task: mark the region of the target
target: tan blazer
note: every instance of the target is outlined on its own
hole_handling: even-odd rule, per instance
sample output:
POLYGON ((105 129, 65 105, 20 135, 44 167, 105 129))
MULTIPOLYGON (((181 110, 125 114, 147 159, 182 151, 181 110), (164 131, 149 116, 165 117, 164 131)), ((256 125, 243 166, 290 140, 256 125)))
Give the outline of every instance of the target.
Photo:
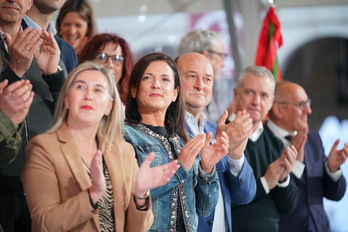
MULTIPOLYGON (((69 128, 65 125, 55 133, 39 135, 32 139, 27 146, 25 167, 22 175, 22 179, 32 220, 32 230, 36 232, 43 231, 51 232, 68 231, 100 231, 99 225, 98 210, 92 212, 87 190, 91 186, 91 182, 81 159, 69 128)), ((113 187, 115 222, 117 232, 126 231, 132 232, 147 231, 150 227, 153 221, 153 216, 151 207, 146 211, 140 211, 136 209, 133 197, 133 190, 138 166, 135 157, 134 151, 131 145, 127 143, 125 145, 125 151, 120 151, 117 146, 113 147, 108 154, 102 154, 108 169, 113 187)))

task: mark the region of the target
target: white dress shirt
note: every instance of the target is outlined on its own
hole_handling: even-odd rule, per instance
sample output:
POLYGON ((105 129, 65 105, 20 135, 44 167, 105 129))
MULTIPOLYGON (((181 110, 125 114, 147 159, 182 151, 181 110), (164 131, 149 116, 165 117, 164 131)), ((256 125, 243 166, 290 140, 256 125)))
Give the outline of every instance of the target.
MULTIPOLYGON (((227 223, 225 219, 224 204, 221 188, 220 184, 219 187, 219 196, 217 204, 215 208, 214 221, 212 229, 212 232, 220 232, 227 231, 227 223)), ((199 121, 200 121, 199 125, 198 126, 197 121, 193 116, 193 115, 186 111, 185 116, 186 123, 190 129, 194 136, 195 135, 196 135, 204 133, 204 126, 207 120, 203 112, 201 113, 199 121)), ((244 163, 244 155, 238 160, 231 159, 228 155, 227 159, 231 173, 235 176, 237 176, 241 170, 244 163)), ((214 140, 213 138, 212 143, 216 142, 215 138, 214 140)))
MULTIPOLYGON (((277 137, 283 142, 284 146, 289 146, 292 144, 284 137, 289 135, 294 136, 297 134, 297 131, 290 133, 276 125, 275 123, 268 119, 267 124, 269 128, 274 134, 277 137)), ((305 166, 305 164, 301 162, 296 160, 292 172, 299 180, 301 178, 304 172, 305 166)), ((325 169, 330 178, 334 181, 337 182, 343 173, 341 169, 339 169, 335 172, 330 172, 329 168, 328 170, 327 161, 325 164, 325 169)))

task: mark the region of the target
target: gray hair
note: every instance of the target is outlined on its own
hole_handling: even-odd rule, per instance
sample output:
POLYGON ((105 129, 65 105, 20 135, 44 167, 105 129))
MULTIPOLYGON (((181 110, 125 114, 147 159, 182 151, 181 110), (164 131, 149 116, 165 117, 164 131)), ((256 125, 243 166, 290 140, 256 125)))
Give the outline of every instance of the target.
POLYGON ((251 73, 259 77, 264 77, 270 79, 272 86, 273 91, 271 92, 274 92, 275 86, 275 80, 274 76, 271 71, 266 68, 267 67, 261 66, 252 65, 247 67, 242 70, 237 81, 236 86, 237 89, 242 85, 244 81, 244 76, 245 78, 246 74, 251 73))
POLYGON ((214 47, 217 41, 221 40, 219 34, 213 31, 209 30, 196 29, 191 31, 182 38, 178 47, 178 56, 188 53, 192 52, 203 53, 203 52, 211 49, 214 50, 214 47))

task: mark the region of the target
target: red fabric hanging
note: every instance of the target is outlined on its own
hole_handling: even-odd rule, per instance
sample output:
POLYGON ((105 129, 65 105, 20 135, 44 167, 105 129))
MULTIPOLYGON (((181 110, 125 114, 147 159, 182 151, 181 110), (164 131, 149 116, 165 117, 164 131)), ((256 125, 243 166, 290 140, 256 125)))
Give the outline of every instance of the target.
POLYGON ((270 7, 267 14, 264 19, 263 24, 259 38, 259 41, 256 55, 255 64, 259 66, 264 66, 268 68, 273 74, 277 82, 282 79, 280 68, 277 57, 276 49, 281 47, 283 42, 281 32, 281 26, 277 16, 275 12, 275 7, 270 7))

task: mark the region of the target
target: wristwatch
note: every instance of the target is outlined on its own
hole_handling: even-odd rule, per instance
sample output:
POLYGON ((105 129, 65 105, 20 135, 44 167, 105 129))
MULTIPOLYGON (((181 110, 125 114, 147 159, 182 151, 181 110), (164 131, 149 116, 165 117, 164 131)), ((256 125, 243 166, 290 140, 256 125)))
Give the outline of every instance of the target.
POLYGON ((61 65, 58 65, 57 70, 55 73, 49 74, 43 74, 45 77, 46 78, 54 77, 56 74, 63 70, 60 66, 61 65))

